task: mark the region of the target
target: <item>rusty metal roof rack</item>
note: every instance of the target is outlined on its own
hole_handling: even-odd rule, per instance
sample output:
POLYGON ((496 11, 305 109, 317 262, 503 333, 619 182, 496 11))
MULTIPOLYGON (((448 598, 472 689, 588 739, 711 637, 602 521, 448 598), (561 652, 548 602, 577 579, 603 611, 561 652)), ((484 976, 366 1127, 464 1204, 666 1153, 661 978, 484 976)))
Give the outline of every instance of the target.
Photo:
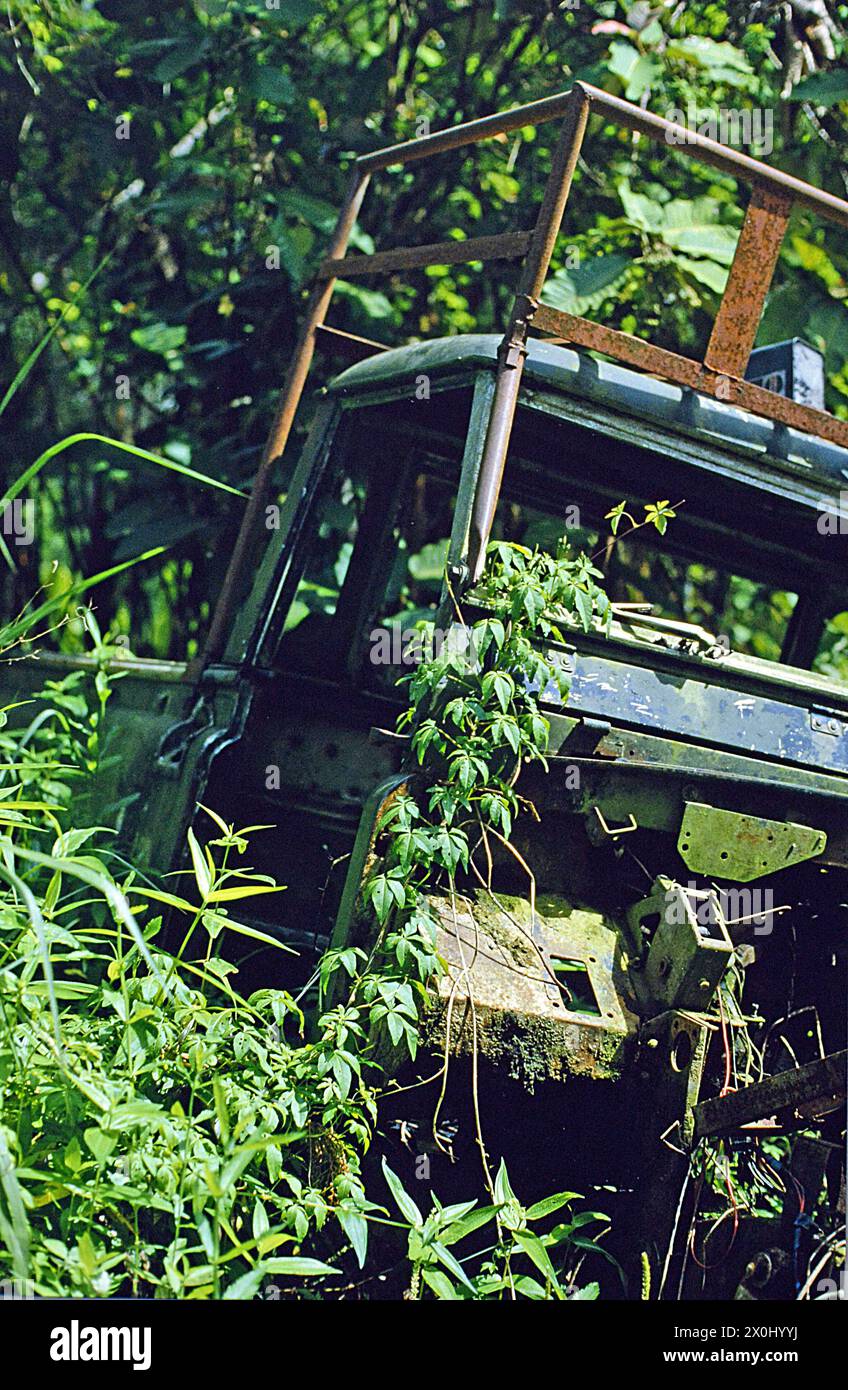
POLYGON ((426 266, 503 259, 522 260, 514 302, 501 348, 471 526, 469 578, 479 577, 498 498, 520 386, 530 327, 563 342, 598 351, 642 370, 780 423, 848 448, 848 423, 743 380, 790 215, 796 203, 848 228, 848 202, 587 84, 577 83, 567 92, 364 155, 355 161, 349 189, 311 295, 209 633, 203 664, 218 660, 223 649, 242 570, 249 565, 271 487, 273 464, 285 448, 319 335, 333 336, 354 356, 380 350, 382 345, 341 333, 324 322, 337 279, 426 266), (603 115, 619 126, 675 146, 678 151, 749 182, 752 190, 728 279, 703 362, 662 349, 632 335, 555 309, 540 300, 590 113, 603 115), (347 256, 347 247, 372 173, 416 161, 524 127, 562 118, 562 123, 536 224, 528 230, 347 256))

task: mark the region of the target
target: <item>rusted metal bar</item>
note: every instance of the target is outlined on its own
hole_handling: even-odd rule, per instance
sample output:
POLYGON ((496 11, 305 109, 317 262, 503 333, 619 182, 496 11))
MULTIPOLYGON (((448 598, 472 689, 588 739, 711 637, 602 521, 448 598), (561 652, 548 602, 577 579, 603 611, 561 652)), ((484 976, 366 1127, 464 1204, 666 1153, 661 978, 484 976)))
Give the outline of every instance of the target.
POLYGON ((555 152, 543 199, 523 267, 509 326, 500 348, 495 388, 473 506, 469 535, 469 577, 473 583, 480 577, 485 563, 486 550, 498 500, 523 370, 528 332, 548 270, 567 201, 589 114, 589 102, 578 86, 572 95, 555 152))
POLYGON ((807 1119, 834 1109, 845 1100, 848 1074, 848 1051, 842 1051, 781 1073, 738 1091, 704 1101, 695 1106, 695 1140, 728 1132, 747 1124, 785 1112, 799 1111, 807 1119))
POLYGON ((755 340, 766 295, 770 286, 793 204, 789 194, 758 183, 753 190, 739 238, 730 272, 705 356, 705 364, 719 372, 740 378, 744 375, 755 340))
POLYGON ((540 124, 565 115, 572 93, 568 91, 502 112, 470 121, 442 131, 384 148, 359 157, 357 163, 361 171, 370 173, 398 164, 406 164, 518 129, 524 126, 540 124))
POLYGON ((317 343, 324 346, 330 351, 351 361, 360 361, 389 350, 388 345, 341 330, 328 324, 321 323, 316 325, 317 343))
POLYGON ((848 228, 848 202, 740 152, 731 150, 715 141, 585 83, 577 83, 586 93, 591 103, 592 113, 606 114, 624 128, 638 132, 694 158, 753 184, 762 183, 791 197, 795 203, 807 207, 834 222, 848 228))
POLYGON ((536 125, 565 115, 573 92, 578 91, 590 102, 592 112, 609 116, 620 126, 640 133, 751 183, 764 183, 789 195, 793 200, 844 226, 848 226, 848 202, 740 152, 731 150, 717 142, 586 83, 575 83, 570 92, 562 93, 500 113, 474 120, 443 131, 396 144, 360 157, 357 163, 362 172, 372 172, 397 164, 405 164, 531 125, 536 125))
POLYGON ((413 247, 395 248, 370 254, 325 260, 319 271, 319 279, 334 277, 347 278, 421 266, 450 264, 499 259, 513 259, 521 257, 527 252, 532 236, 532 231, 518 231, 497 235, 446 241, 413 247))
POLYGON ((848 422, 707 366, 699 362, 658 347, 634 336, 540 304, 533 317, 533 327, 554 336, 558 342, 569 343, 603 353, 646 372, 698 391, 721 401, 787 426, 828 440, 844 448, 848 448, 848 422))
MULTIPOLYGON (((257 472, 216 606, 202 658, 202 666, 218 660, 225 646, 238 595, 240 575, 251 570, 254 548, 271 488, 274 464, 285 448, 314 354, 316 328, 323 320, 333 294, 334 282, 332 278, 317 283, 310 297, 272 425, 265 444, 257 472)), ((340 211, 329 249, 329 258, 343 257, 370 179, 367 174, 356 168, 340 211)))
POLYGON ((698 383, 702 365, 697 361, 658 347, 635 336, 594 322, 540 303, 534 317, 534 328, 555 337, 557 342, 582 346, 620 359, 637 368, 694 388, 698 383))

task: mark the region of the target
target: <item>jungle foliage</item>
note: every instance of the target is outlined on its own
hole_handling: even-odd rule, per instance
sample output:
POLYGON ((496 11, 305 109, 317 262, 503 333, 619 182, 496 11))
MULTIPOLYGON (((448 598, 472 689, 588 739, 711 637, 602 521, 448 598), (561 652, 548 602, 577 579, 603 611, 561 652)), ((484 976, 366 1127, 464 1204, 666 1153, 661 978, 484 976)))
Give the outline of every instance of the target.
MULTIPOLYGON (((87 795, 110 750, 107 715, 114 651, 87 610, 81 614, 98 660, 93 678, 80 671, 45 686, 24 726, 9 730, 0 718, 0 1277, 40 1296, 283 1297, 305 1292, 322 1297, 370 1297, 388 1259, 393 1288, 411 1298, 595 1298, 599 1284, 578 1277, 588 1256, 606 1256, 596 1236, 605 1214, 574 1206, 581 1194, 561 1191, 523 1207, 503 1165, 491 1172, 480 1110, 475 1107, 484 1197, 443 1206, 434 1192, 426 1214, 383 1159, 383 1175, 397 1212, 375 1201, 363 1182, 363 1161, 376 1127, 378 1098, 392 1083, 386 1052, 415 1059, 429 982, 444 969, 425 893, 437 886, 455 896, 459 867, 487 879, 476 863, 490 836, 508 847, 514 819, 526 809, 514 787, 523 762, 543 758, 550 729, 539 703, 552 681, 567 696, 567 679, 534 648, 530 637, 556 635, 560 624, 604 628, 612 614, 590 560, 564 551, 557 557, 496 544, 480 595, 488 614, 469 627, 470 649, 446 647, 416 669, 402 726, 413 726, 412 747, 421 770, 412 791, 396 799, 379 825, 379 855, 362 893, 376 931, 370 953, 354 947, 326 953, 300 997, 266 987, 246 998, 238 992, 238 970, 221 947, 228 934, 287 950, 236 915, 255 897, 282 891, 270 878, 243 866, 251 839, 269 827, 234 828, 205 807, 213 832, 204 844, 188 830, 191 868, 178 886, 137 871, 110 844, 110 828, 87 822, 87 795), (161 942, 165 912, 180 924, 175 950, 161 942), (306 994, 314 1008, 309 1024, 300 1005, 306 994)), ((0 631, 0 646, 8 651, 15 641, 0 631)))
MULTIPOLYGON (((403 0, 208 0, 149 7, 118 0, 12 0, 0 25, 0 173, 10 192, 0 202, 0 379, 10 383, 35 347, 50 335, 25 386, 9 404, 3 466, 15 474, 68 436, 81 436, 31 482, 39 517, 37 538, 3 580, 13 612, 41 581, 53 592, 161 545, 164 552, 110 580, 97 602, 136 653, 181 658, 197 649, 244 504, 236 495, 207 491, 103 443, 108 436, 245 490, 255 468, 308 282, 321 258, 353 154, 566 88, 578 76, 661 112, 731 108, 772 118, 772 162, 838 194, 845 194, 848 81, 843 63, 845 6, 802 0, 780 7, 744 0, 719 4, 523 3, 519 0, 403 0)), ((664 150, 637 147, 630 136, 596 121, 590 131, 545 297, 683 352, 703 349, 742 217, 735 181, 664 150)), ((527 223, 549 167, 551 127, 545 126, 444 156, 421 171, 377 177, 353 241, 361 249, 495 232, 527 223)), ((830 408, 848 413, 847 236, 799 212, 787 237, 760 335, 770 341, 798 334, 826 348, 830 408)), ((508 291, 479 266, 399 273, 389 285, 341 283, 333 312, 337 325, 395 344, 420 335, 500 327, 508 291)), ((80 648, 85 636, 75 617, 60 634, 64 646, 80 648)))

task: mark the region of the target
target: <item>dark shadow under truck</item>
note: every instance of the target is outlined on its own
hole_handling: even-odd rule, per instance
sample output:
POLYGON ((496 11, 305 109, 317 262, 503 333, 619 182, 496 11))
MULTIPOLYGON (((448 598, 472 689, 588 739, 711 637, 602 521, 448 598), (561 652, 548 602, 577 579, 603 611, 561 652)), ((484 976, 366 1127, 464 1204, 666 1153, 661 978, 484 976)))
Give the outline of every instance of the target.
MULTIPOLYGON (((652 1296, 796 1297, 813 1235, 797 1227, 798 1190, 831 1229, 844 1211, 845 935, 848 894, 848 687, 830 674, 833 621, 848 610, 848 548, 839 521, 848 468, 848 425, 744 379, 764 297, 793 202, 845 223, 848 205, 702 139, 692 154, 749 180, 754 190, 706 360, 696 363, 544 306, 542 290, 584 128, 594 108, 653 139, 667 123, 580 85, 572 93, 360 160, 318 283, 201 667, 128 660, 115 697, 125 756, 106 797, 142 785, 123 827, 136 855, 162 870, 178 860, 187 822, 200 798, 237 824, 274 822, 277 829, 255 842, 258 865, 290 888, 260 925, 295 946, 302 981, 327 943, 356 939, 356 901, 380 808, 407 777, 404 740, 393 734, 405 629, 423 618, 447 621, 442 575, 468 595, 491 536, 552 548, 565 531, 577 550, 603 547, 607 512, 625 497, 632 511, 659 498, 685 502, 662 540, 645 529, 610 552, 605 581, 613 599, 645 601, 619 613, 608 636, 575 630, 549 649, 572 675, 568 704, 550 704, 550 769, 527 768, 522 785, 541 818, 518 823, 515 844, 536 876, 535 911, 514 860, 496 861, 492 893, 468 886, 455 918, 435 894, 448 975, 439 983, 421 1075, 432 1073, 445 1040, 445 998, 453 992, 447 1146, 456 1160, 434 1153, 432 1186, 441 1194, 478 1164, 469 1113, 470 1000, 477 1018, 481 1100, 492 1155, 505 1154, 524 1200, 572 1187, 612 1214, 651 1267, 652 1296), (369 173, 527 123, 563 118, 546 196, 532 232, 351 258, 344 253, 369 173), (457 336, 390 350, 332 331, 324 322, 334 277, 460 259, 522 258, 521 278, 506 336, 457 336), (783 1214, 739 1220, 738 1238, 719 1268, 682 1270, 694 1195, 684 1184, 693 1145, 718 1141, 755 1164, 765 1140, 789 1136, 783 1214), (314 346, 328 339, 361 357, 322 392, 275 531, 262 520, 314 346), (729 969, 738 976, 739 1017, 726 1017, 716 988, 729 969), (625 367, 529 336, 530 328, 631 363, 625 367), (733 632, 706 631, 700 599, 706 593, 733 632), (463 943, 477 943, 473 970, 459 968, 463 943)), ((433 1087, 387 1101, 380 1126, 398 1168, 412 1163, 416 1143, 429 1147, 433 1087)), ((243 966, 250 983, 291 983, 269 952, 243 966)), ((53 660, 45 657, 15 681, 37 687, 53 660)))

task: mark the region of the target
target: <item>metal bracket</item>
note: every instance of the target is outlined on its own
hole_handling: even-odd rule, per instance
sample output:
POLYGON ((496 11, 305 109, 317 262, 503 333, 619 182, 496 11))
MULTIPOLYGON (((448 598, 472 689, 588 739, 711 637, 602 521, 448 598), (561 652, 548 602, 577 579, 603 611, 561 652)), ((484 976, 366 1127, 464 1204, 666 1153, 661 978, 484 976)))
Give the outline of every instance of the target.
POLYGON ((520 294, 516 298, 512 322, 509 334, 501 345, 500 354, 504 367, 517 368, 527 356, 527 335, 539 301, 526 294, 520 294))
POLYGON ((829 735, 835 737, 839 737, 845 733, 848 728, 848 723, 834 711, 812 709, 810 713, 810 726, 812 731, 829 735))
POLYGON ((645 1006, 651 1010, 682 1009, 703 1010, 707 1008, 734 952, 717 895, 710 890, 693 890, 662 876, 655 881, 651 894, 628 910, 628 924, 635 940, 642 943, 646 931, 653 931, 648 951, 636 982, 645 1006))
POLYGON ((825 832, 808 826, 743 814, 693 801, 686 801, 678 841, 678 851, 684 863, 692 872, 706 876, 748 882, 792 865, 819 856, 824 850, 828 841, 825 832))

